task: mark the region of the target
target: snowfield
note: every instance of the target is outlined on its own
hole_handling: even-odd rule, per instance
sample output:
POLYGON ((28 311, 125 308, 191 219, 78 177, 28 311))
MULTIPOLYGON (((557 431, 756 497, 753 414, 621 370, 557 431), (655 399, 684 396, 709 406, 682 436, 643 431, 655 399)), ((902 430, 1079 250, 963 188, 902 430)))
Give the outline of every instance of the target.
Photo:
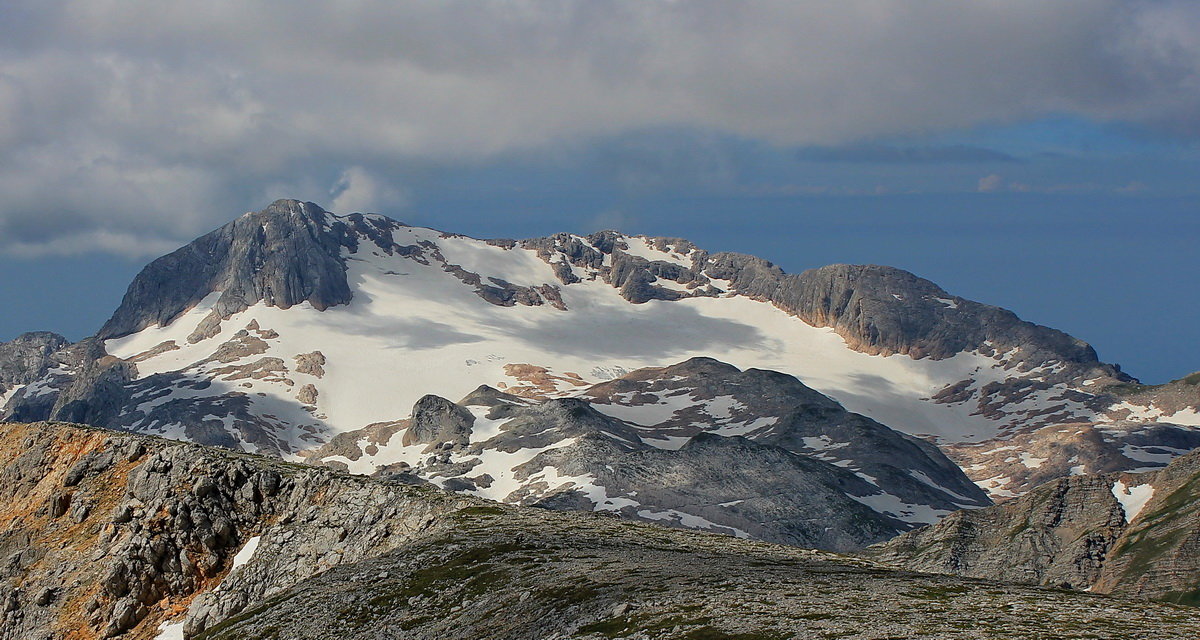
MULTIPOLYGON (((373 423, 403 418, 417 399, 430 392, 456 400, 483 383, 519 393, 526 383, 505 369, 507 365, 530 364, 579 379, 577 384, 558 383, 549 395, 570 395, 574 389, 612 377, 608 373, 672 364, 694 356, 709 356, 742 368, 756 367, 789 373, 852 410, 905 432, 952 442, 987 440, 1002 432, 1006 423, 979 415, 972 404, 939 404, 928 399, 947 385, 970 378, 979 386, 1019 374, 1004 367, 1005 359, 966 352, 944 360, 869 355, 852 350, 833 329, 813 327, 767 303, 736 295, 630 304, 615 288, 574 267, 582 282, 561 286, 549 265, 532 250, 504 247, 428 229, 404 227, 395 232, 397 244, 434 243, 448 264, 520 286, 553 285, 560 289, 566 312, 551 306, 498 306, 487 302, 435 260, 426 265, 410 257, 391 255, 368 241, 345 256, 354 295, 352 303, 317 312, 308 302, 285 310, 260 303, 222 322, 218 335, 193 343, 187 341, 220 295, 216 292, 173 322, 105 343, 110 354, 130 359, 169 342, 179 347, 137 360, 139 377, 181 370, 204 359, 251 322, 278 336, 266 338, 267 351, 245 359, 278 358, 293 369, 296 355, 318 351, 327 359, 322 378, 289 371, 290 384, 260 379, 240 380, 237 385, 213 385, 208 393, 238 391, 249 395, 260 412, 313 427, 328 437, 373 423), (318 391, 314 412, 304 411, 295 395, 308 383, 318 391)), ((659 251, 641 238, 630 238, 630 253, 682 264, 688 257, 659 251)), ((657 408, 665 418, 688 402, 686 398, 672 398, 657 408)), ((643 425, 656 417, 641 409, 631 420, 643 425)), ((295 441, 296 452, 311 447, 312 441, 295 441)), ((169 425, 158 425, 159 433, 171 433, 169 425)))

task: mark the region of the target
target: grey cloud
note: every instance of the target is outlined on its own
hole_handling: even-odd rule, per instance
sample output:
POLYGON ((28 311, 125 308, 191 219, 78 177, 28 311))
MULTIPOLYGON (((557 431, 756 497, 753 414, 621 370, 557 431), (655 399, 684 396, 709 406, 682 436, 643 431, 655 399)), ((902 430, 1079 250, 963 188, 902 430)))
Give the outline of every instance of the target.
MULTIPOLYGON (((261 206, 272 191, 329 202, 331 190, 349 173, 383 181, 381 168, 403 162, 469 163, 547 145, 663 128, 706 130, 778 146, 839 146, 892 135, 953 129, 1057 113, 1142 124, 1185 135, 1200 135, 1200 4, 1182 1, 1059 0, 885 2, 851 0, 835 3, 614 0, 538 3, 499 1, 178 3, 89 0, 54 3, 11 0, 0 30, 0 223, 48 209, 76 212, 86 218, 64 234, 184 240, 242 210, 261 206)), ((405 185, 372 187, 360 176, 352 195, 356 206, 403 206, 405 185)), ((81 246, 5 234, 0 249, 81 246)), ((718 176, 735 169, 714 154, 690 169, 718 176)), ((635 150, 654 172, 663 158, 635 150)), ((661 170, 655 180, 677 179, 661 170)))
POLYGON ((742 169, 739 159, 741 152, 736 143, 721 136, 692 132, 668 131, 637 131, 600 142, 585 153, 590 167, 600 172, 625 190, 633 192, 650 191, 673 187, 689 187, 701 184, 711 187, 734 185, 742 169))
POLYGON ((811 147, 800 150, 797 155, 800 160, 819 162, 877 164, 935 164, 939 163, 958 164, 999 163, 1013 163, 1021 161, 1012 155, 991 149, 966 145, 910 147, 900 147, 881 145, 854 145, 841 147, 811 147))

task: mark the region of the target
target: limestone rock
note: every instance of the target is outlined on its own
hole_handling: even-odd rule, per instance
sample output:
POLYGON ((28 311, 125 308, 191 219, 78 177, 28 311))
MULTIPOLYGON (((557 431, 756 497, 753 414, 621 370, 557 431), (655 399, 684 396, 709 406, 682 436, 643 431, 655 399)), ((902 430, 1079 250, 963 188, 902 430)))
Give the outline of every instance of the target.
POLYGON ((870 556, 911 569, 1089 590, 1098 593, 1128 594, 1194 604, 1200 601, 1200 501, 1195 500, 1200 483, 1200 451, 1180 457, 1163 469, 1150 472, 1076 476, 1054 480, 1020 497, 989 508, 957 512, 935 525, 901 535, 870 550, 870 556))

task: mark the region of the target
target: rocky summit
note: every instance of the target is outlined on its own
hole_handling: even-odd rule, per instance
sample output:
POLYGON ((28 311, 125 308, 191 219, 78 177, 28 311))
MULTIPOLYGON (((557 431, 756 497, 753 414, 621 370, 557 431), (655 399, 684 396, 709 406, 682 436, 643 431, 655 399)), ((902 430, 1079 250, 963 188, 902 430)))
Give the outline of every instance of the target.
POLYGON ((215 448, 69 425, 41 423, 0 426, 0 489, 6 508, 0 512, 0 548, 6 557, 0 639, 185 638, 227 639, 255 638, 629 638, 1080 638, 1194 638, 1200 631, 1200 609, 1089 594, 895 570, 875 561, 587 514, 507 506, 425 487, 368 478, 215 448))
POLYGON ((875 265, 833 265, 790 275, 761 257, 710 252, 683 239, 617 233, 481 240, 366 214, 335 215, 310 202, 283 200, 242 216, 146 266, 97 335, 75 342, 40 331, 0 344, 0 463, 3 638, 558 638, 1078 638, 1194 638, 1200 630, 1194 609, 1159 603, 1197 604, 1200 582, 1194 512, 1200 436, 1200 374, 1149 386, 1099 358, 1086 342, 991 305, 964 299, 906 271, 875 265))

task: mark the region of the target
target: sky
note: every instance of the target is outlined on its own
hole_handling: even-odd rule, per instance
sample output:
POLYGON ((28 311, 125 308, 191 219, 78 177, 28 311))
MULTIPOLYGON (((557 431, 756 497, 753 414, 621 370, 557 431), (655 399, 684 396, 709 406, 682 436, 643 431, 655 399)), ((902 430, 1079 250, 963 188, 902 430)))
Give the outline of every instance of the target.
POLYGON ((712 251, 733 250, 762 256, 793 272, 836 262, 888 264, 913 271, 957 295, 997 305, 1089 341, 1101 356, 1147 382, 1162 382, 1200 369, 1197 334, 1200 221, 1200 4, 1192 0, 924 0, 843 0, 833 3, 678 0, 486 1, 177 2, 5 0, 0 28, 0 341, 30 330, 55 330, 75 340, 93 333, 116 307, 127 284, 147 261, 280 196, 311 200, 335 212, 372 211, 416 224, 482 237, 523 237, 614 228, 627 232, 685 237, 712 251))

